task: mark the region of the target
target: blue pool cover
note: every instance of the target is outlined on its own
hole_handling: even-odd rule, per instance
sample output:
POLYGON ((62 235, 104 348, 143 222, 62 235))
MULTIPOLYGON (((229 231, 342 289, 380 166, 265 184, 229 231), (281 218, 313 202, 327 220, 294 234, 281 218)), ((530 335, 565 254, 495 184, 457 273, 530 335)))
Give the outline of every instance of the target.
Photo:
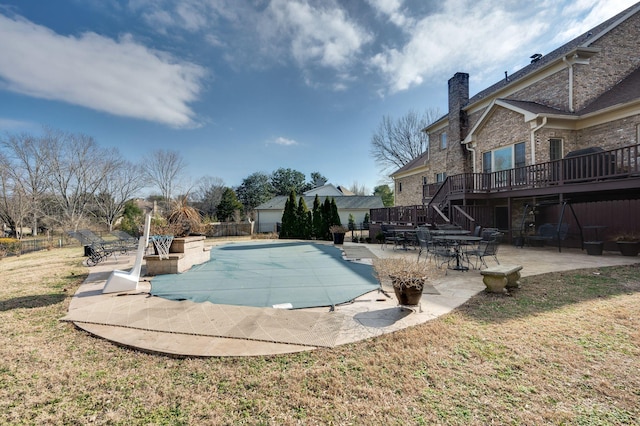
POLYGON ((249 243, 236 243, 212 248, 210 261, 194 267, 182 274, 159 275, 152 279, 151 294, 173 300, 190 300, 196 302, 208 301, 217 304, 263 307, 288 307, 293 309, 336 305, 350 301, 364 294, 379 288, 379 283, 375 277, 371 266, 344 260, 340 249, 330 245, 301 242, 253 242, 249 243))

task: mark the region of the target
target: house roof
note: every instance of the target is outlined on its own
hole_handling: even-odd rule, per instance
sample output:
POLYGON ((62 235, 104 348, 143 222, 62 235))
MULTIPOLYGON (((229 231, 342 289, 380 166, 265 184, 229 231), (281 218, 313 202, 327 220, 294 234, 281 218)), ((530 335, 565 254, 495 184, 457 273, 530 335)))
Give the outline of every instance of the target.
MULTIPOLYGON (((385 207, 380 196, 355 196, 336 196, 332 197, 335 201, 337 208, 347 210, 365 209, 380 208, 385 207)), ((256 207, 255 210, 283 210, 289 197, 287 196, 276 196, 270 200, 256 207)), ((312 208, 315 196, 302 196, 308 208, 312 208)), ((324 202, 324 197, 319 196, 319 201, 324 202)))
POLYGON ((400 174, 405 171, 414 169, 420 166, 425 164, 428 159, 428 154, 429 154, 428 150, 427 150, 416 158, 412 160, 391 174, 390 176, 394 176, 400 174))
POLYGON ((545 105, 536 102, 508 99, 498 99, 490 105, 475 125, 469 132, 463 143, 467 143, 471 141, 473 136, 484 124, 486 119, 497 105, 510 109, 525 115, 525 121, 528 121, 538 116, 574 118, 578 119, 586 115, 596 113, 613 107, 626 105, 632 102, 640 102, 638 95, 640 92, 640 66, 612 88, 604 93, 580 111, 574 113, 545 105))
MULTIPOLYGON (((541 56, 539 60, 533 62, 503 79, 472 96, 464 107, 466 109, 476 103, 484 100, 502 89, 519 81, 528 76, 553 64, 560 60, 569 53, 577 49, 588 50, 590 45, 617 26, 622 22, 632 16, 640 10, 640 2, 639 2, 604 22, 589 30, 565 44, 545 55, 541 56)), ((424 130, 430 129, 448 118, 448 114, 446 114, 425 128, 424 130)), ((596 104, 594 110, 603 108, 596 104)), ((599 100, 595 100, 591 105, 595 104, 599 100)), ((513 101, 516 102, 526 102, 524 101, 513 101)), ((581 114, 586 113, 581 110, 581 114)))
POLYGON ((537 61, 533 62, 519 70, 508 76, 508 79, 502 79, 493 85, 481 91, 469 99, 467 106, 484 99, 504 87, 536 71, 544 68, 556 61, 559 60, 568 53, 580 47, 588 47, 594 42, 614 28, 629 17, 640 11, 640 2, 632 6, 604 22, 591 29, 551 52, 543 56, 537 61))
POLYGON ((596 99, 594 101, 578 112, 579 115, 584 115, 610 108, 611 107, 624 104, 638 100, 640 92, 640 66, 619 83, 596 99))

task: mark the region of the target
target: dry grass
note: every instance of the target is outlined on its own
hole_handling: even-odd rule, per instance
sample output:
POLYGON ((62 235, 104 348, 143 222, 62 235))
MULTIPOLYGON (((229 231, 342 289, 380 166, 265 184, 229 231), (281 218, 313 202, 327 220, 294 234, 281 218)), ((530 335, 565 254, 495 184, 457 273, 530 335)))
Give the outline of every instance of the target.
POLYGON ((640 414, 640 268, 636 266, 559 273, 522 279, 523 287, 509 297, 480 294, 458 310, 437 320, 386 336, 341 347, 291 355, 249 358, 178 359, 136 352, 90 336, 58 320, 65 315, 69 298, 86 274, 78 248, 26 255, 0 260, 0 423, 19 424, 465 424, 566 424, 587 425, 636 424, 640 414))

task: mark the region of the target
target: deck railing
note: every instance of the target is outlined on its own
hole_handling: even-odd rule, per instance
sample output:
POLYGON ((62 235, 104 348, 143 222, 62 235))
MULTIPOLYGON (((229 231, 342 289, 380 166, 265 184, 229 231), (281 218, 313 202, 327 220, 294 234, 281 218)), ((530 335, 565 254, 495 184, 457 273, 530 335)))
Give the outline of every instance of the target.
MULTIPOLYGON (((488 173, 467 173, 450 176, 443 183, 423 185, 423 199, 428 200, 441 209, 451 194, 492 193, 541 188, 552 186, 617 179, 640 175, 640 144, 605 151, 601 151, 523 167, 488 173)), ((429 219, 427 206, 400 206, 391 208, 371 209, 371 222, 386 223, 426 223, 429 219)))

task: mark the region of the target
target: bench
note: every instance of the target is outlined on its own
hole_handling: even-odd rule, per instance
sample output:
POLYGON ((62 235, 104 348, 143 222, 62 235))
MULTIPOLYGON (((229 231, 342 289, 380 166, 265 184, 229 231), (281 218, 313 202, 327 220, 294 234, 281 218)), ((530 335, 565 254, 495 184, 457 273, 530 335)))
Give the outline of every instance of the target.
POLYGON ((530 246, 539 247, 544 246, 546 241, 565 240, 568 234, 568 230, 569 226, 565 223, 560 224, 559 229, 557 225, 558 224, 546 223, 539 227, 538 231, 536 235, 527 237, 530 246))
POLYGON ((519 287, 519 280, 521 276, 519 271, 523 268, 521 265, 498 265, 498 266, 479 271, 483 277, 483 281, 486 287, 488 292, 495 293, 504 293, 506 290, 519 287))

